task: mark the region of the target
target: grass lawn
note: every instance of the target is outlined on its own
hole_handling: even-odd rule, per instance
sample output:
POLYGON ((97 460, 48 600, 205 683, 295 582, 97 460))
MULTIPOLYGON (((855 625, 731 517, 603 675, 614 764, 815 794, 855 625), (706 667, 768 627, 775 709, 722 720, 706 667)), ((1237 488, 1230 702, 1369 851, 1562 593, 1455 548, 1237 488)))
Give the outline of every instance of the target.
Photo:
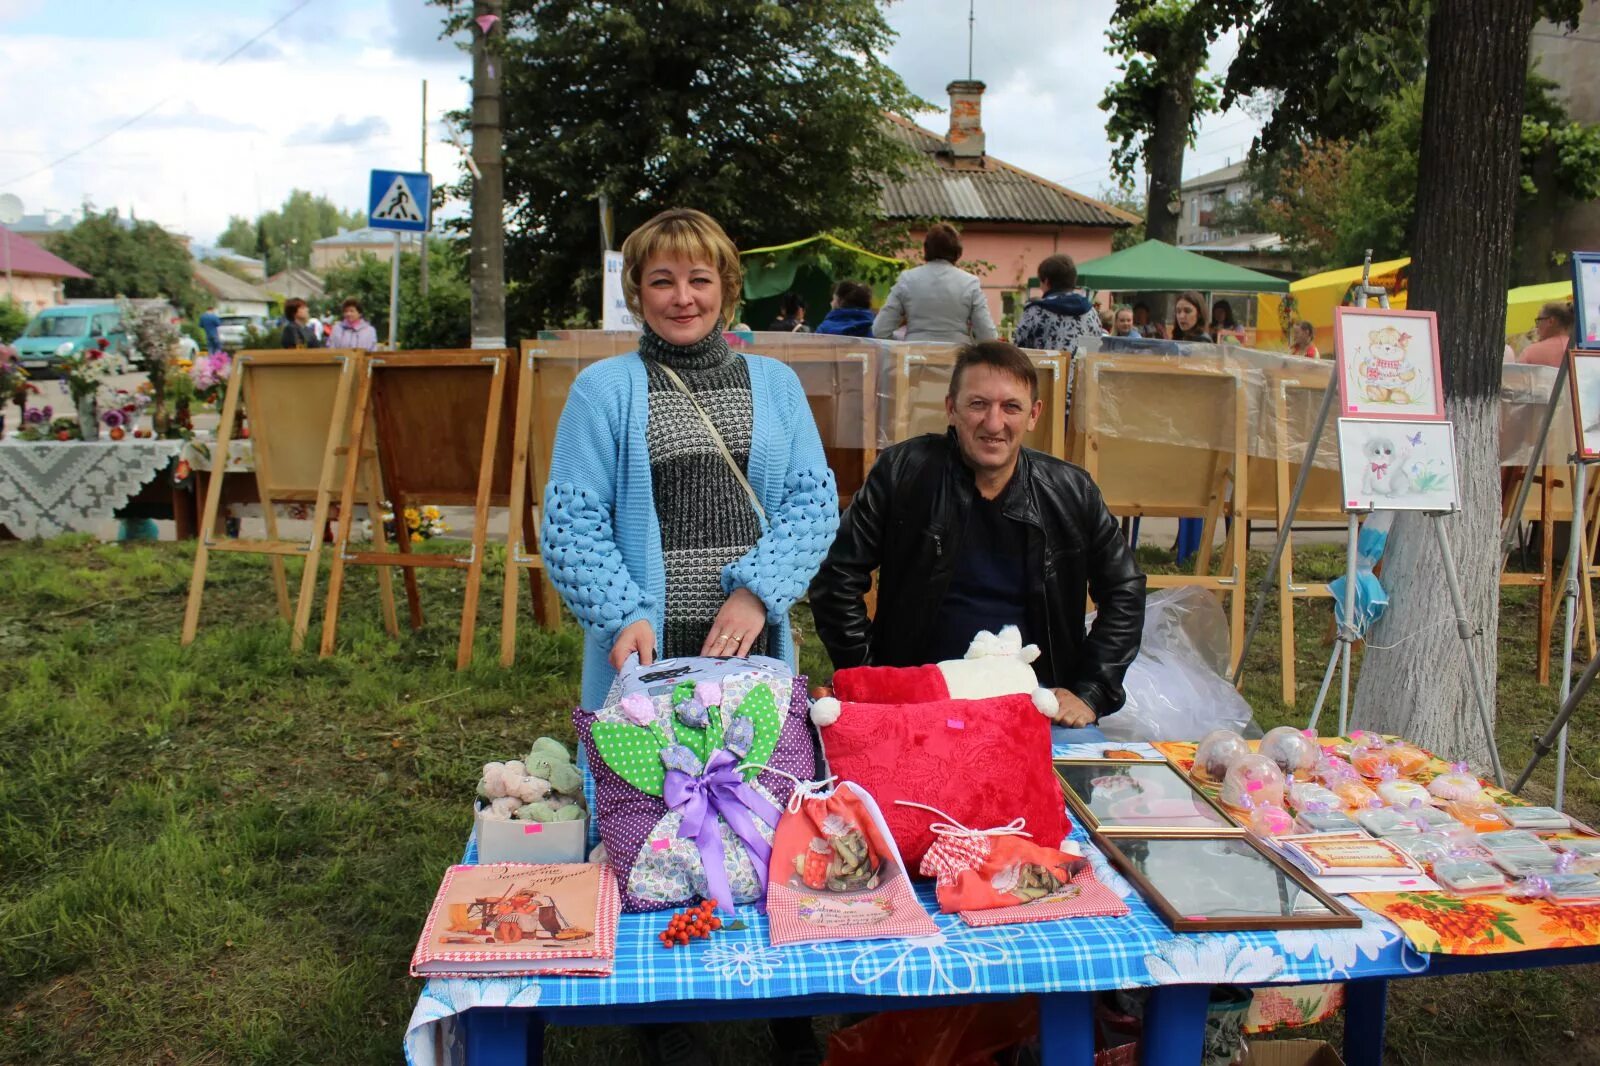
MULTIPOLYGON (((524 625, 515 669, 498 668, 499 565, 487 568, 476 662, 465 672, 454 671, 456 573, 420 570, 430 627, 395 642, 379 626, 374 578, 363 570, 349 582, 338 656, 290 655, 286 627, 277 620, 264 561, 224 555, 214 559, 199 641, 185 650, 177 642, 193 552, 191 545, 114 546, 70 538, 0 548, 0 1063, 389 1063, 398 1060, 401 1034, 420 984, 405 975, 407 960, 444 866, 458 858, 470 826, 470 799, 481 762, 521 754, 540 733, 571 740, 568 713, 577 696, 580 642, 574 627, 552 635, 524 625)), ((1395 1063, 1600 1061, 1600 974, 1587 969, 1397 984, 1391 1000, 1391 1059, 1395 1063)), ((1508 774, 1521 768, 1555 709, 1555 691, 1533 683, 1533 599, 1521 590, 1507 597, 1501 630, 1500 740, 1508 774)), ((1297 628, 1302 708, 1290 711, 1277 702, 1275 616, 1269 613, 1252 655, 1245 691, 1264 726, 1304 721, 1326 658, 1327 605, 1302 609, 1297 628)), ((550 1062, 639 1062, 631 1038, 613 1029, 551 1031, 550 1062)), ((1585 713, 1575 718, 1568 804, 1585 819, 1600 817, 1600 783, 1581 767, 1599 764, 1600 725, 1585 713)), ((767 1043, 763 1026, 720 1026, 712 1041, 724 1063, 757 1061, 767 1043)), ((1298 573, 1310 579, 1336 576, 1341 563, 1331 550, 1303 552, 1298 573)), ((802 645, 804 665, 822 674, 815 641, 802 645)), ((1554 766, 1546 763, 1533 794, 1548 796, 1554 766)), ((1170 557, 1142 552, 1147 569, 1170 569, 1170 557)))

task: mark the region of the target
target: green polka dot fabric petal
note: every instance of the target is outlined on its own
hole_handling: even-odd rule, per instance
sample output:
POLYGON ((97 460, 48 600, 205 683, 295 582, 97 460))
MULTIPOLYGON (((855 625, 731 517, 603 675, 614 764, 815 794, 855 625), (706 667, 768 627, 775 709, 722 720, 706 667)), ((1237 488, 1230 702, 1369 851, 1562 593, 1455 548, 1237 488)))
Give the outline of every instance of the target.
POLYGON ((595 721, 592 732, 594 744, 607 765, 620 777, 643 792, 656 796, 663 796, 666 769, 660 759, 661 741, 648 729, 630 724, 595 721))
MULTIPOLYGON (((774 751, 782 729, 782 718, 770 686, 764 682, 751 687, 750 691, 739 703, 736 715, 752 718, 755 728, 754 741, 745 759, 746 763, 765 764, 774 751)), ((759 771, 754 765, 743 771, 747 781, 755 778, 759 771)))

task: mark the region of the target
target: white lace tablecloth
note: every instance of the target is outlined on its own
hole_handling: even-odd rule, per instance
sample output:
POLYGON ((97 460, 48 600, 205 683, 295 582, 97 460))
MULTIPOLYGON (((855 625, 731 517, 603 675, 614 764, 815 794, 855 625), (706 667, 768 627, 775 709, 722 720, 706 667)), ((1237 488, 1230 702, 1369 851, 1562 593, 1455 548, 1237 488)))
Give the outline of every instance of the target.
MULTIPOLYGON (((182 458, 195 470, 211 472, 215 465, 213 455, 216 445, 216 440, 197 437, 184 443, 182 458)), ((228 457, 225 469, 227 473, 249 472, 253 470, 253 441, 247 438, 241 439, 236 438, 229 441, 228 457)))
POLYGON ((102 441, 44 442, 0 441, 0 523, 20 538, 49 537, 68 532, 93 532, 113 517, 113 512, 128 502, 142 486, 165 470, 184 445, 180 440, 126 440, 118 442, 102 441))

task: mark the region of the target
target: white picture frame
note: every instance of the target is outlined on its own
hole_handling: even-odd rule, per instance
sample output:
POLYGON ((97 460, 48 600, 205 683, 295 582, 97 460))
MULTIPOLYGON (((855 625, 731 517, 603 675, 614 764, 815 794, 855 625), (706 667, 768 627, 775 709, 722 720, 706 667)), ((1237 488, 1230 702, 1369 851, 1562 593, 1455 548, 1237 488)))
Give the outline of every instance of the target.
POLYGON ((1460 509, 1459 477, 1451 422, 1374 419, 1339 419, 1338 432, 1344 508, 1348 513, 1386 510, 1452 513, 1460 509))
POLYGON ((1574 420, 1575 438, 1581 456, 1586 459, 1600 458, 1600 351, 1570 349, 1568 355, 1571 362, 1569 385, 1574 420))

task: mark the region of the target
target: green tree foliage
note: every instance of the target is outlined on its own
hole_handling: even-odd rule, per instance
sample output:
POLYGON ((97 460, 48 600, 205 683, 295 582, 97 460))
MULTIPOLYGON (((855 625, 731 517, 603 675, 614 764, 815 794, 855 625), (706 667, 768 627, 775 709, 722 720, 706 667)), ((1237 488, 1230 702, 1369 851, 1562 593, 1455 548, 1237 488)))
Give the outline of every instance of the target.
POLYGON ((25 328, 29 320, 29 315, 15 299, 8 295, 0 299, 0 343, 9 343, 17 338, 25 328))
MULTIPOLYGON (((399 304, 400 317, 397 341, 402 349, 461 348, 471 346, 470 324, 471 302, 464 242, 432 239, 429 246, 429 290, 426 299, 420 293, 420 256, 410 252, 401 257, 399 304)), ((369 255, 350 265, 328 270, 324 282, 334 305, 351 296, 360 301, 381 342, 387 339, 391 270, 390 263, 369 255)))
POLYGON ((51 251, 93 276, 87 279, 66 279, 65 290, 67 297, 142 298, 165 297, 189 315, 195 313, 202 299, 193 281, 192 261, 184 245, 154 222, 136 221, 124 227, 114 209, 98 214, 86 208, 84 217, 72 230, 51 239, 51 251))
POLYGON ((361 210, 344 211, 325 197, 315 195, 305 190, 296 189, 291 191, 280 208, 264 212, 254 222, 242 216, 232 216, 218 240, 219 244, 243 255, 266 259, 268 274, 274 274, 290 266, 309 266, 312 241, 338 234, 341 228, 356 229, 366 225, 366 214, 361 210))
MULTIPOLYGON (((598 311, 601 280, 597 196, 604 191, 615 214, 615 240, 667 206, 694 206, 712 214, 741 248, 779 244, 825 231, 869 243, 879 200, 878 176, 913 164, 914 156, 887 128, 883 112, 910 113, 925 106, 880 59, 893 37, 876 0, 738 0, 643 4, 612 0, 507 0, 501 24, 489 38, 502 77, 507 230, 508 330, 513 336, 598 311)), ((472 32, 470 3, 432 0, 448 9, 447 30, 472 32)))
MULTIPOLYGON (((1146 212, 1146 202, 1144 197, 1125 188, 1102 188, 1096 195, 1097 199, 1144 219, 1146 212)), ((1146 239, 1146 226, 1143 220, 1136 224, 1113 232, 1112 241, 1112 251, 1119 251, 1143 243, 1146 239)))
POLYGON ((1176 238, 1177 213, 1168 207, 1179 199, 1184 151, 1192 143, 1201 117, 1219 105, 1218 81, 1202 76, 1211 42, 1254 8, 1248 0, 1118 0, 1112 19, 1107 52, 1120 59, 1121 79, 1109 86, 1099 106, 1108 114, 1106 129, 1113 142, 1112 163, 1114 173, 1127 188, 1141 163, 1149 180, 1147 231, 1149 237, 1173 242, 1176 238))
MULTIPOLYGON (((1311 270, 1358 263, 1369 247, 1378 260, 1410 255, 1413 240, 1425 87, 1419 82, 1406 86, 1386 102, 1374 127, 1356 141, 1316 141, 1307 146, 1280 150, 1249 171, 1259 196, 1241 211, 1241 219, 1256 211, 1265 229, 1281 234, 1303 267, 1311 270)), ((1547 79, 1528 76, 1521 142, 1521 192, 1517 201, 1519 245, 1516 272, 1518 282, 1546 280, 1551 250, 1536 242, 1542 231, 1535 221, 1563 203, 1600 198, 1600 128, 1573 122, 1547 79)))
MULTIPOLYGON (((1337 4, 1300 0, 1261 0, 1237 24, 1242 30, 1239 50, 1223 81, 1220 105, 1225 108, 1251 96, 1265 96, 1273 114, 1259 137, 1259 147, 1270 152, 1316 140, 1354 140, 1384 118, 1396 93, 1420 79, 1426 68, 1429 20, 1440 0, 1341 0, 1337 4)), ((1584 0, 1543 0, 1537 5, 1540 16, 1575 28, 1584 0)))

